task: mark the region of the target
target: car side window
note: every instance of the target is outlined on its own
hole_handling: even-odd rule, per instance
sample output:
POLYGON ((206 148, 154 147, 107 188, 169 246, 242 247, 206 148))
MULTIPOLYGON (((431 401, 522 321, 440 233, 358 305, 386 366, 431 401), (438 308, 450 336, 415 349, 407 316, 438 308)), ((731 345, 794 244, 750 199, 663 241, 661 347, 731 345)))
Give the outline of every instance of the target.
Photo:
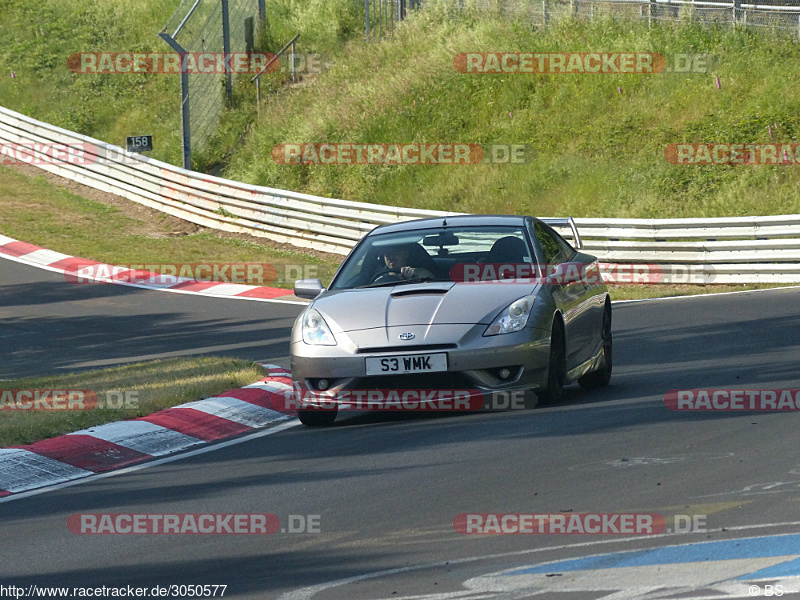
POLYGON ((571 259, 575 255, 576 251, 567 241, 556 232, 553 232, 560 249, 561 255, 563 256, 563 260, 567 261, 571 259))
POLYGON ((536 234, 541 246, 544 256, 545 264, 552 265, 562 262, 564 258, 561 254, 561 248, 556 237, 555 233, 540 222, 536 222, 534 226, 536 234))

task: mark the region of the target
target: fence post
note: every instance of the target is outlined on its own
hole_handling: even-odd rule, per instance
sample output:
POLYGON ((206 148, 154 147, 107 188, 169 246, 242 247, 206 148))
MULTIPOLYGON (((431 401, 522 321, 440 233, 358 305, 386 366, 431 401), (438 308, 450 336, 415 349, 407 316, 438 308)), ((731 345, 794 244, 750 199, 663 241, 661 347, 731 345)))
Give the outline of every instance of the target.
POLYGON ((295 41, 293 40, 291 44, 291 63, 292 79, 293 84, 296 78, 296 72, 295 49, 295 41))
POLYGON ((543 8, 543 14, 544 26, 546 29, 549 25, 549 11, 548 0, 542 0, 543 8))
POLYGON ((228 0, 221 0, 223 39, 223 49, 225 77, 225 82, 226 96, 229 103, 232 101, 232 77, 230 63, 230 30, 228 4, 228 0))
POLYGON ((255 26, 253 17, 246 17, 244 21, 245 50, 248 54, 254 52, 255 46, 255 26))
POLYGON ((181 62, 181 110, 182 132, 183 168, 187 170, 191 170, 191 155, 189 93, 189 89, 188 70, 186 62, 186 50, 174 39, 168 34, 163 32, 158 34, 162 39, 172 47, 175 51, 179 53, 181 62))
POLYGON ((296 34, 293 38, 264 65, 259 72, 254 75, 251 79, 251 83, 255 82, 257 95, 257 109, 260 113, 260 78, 262 74, 266 72, 269 67, 284 54, 284 52, 291 47, 292 53, 292 76, 293 82, 296 74, 295 49, 295 42, 300 36, 300 34, 296 34))

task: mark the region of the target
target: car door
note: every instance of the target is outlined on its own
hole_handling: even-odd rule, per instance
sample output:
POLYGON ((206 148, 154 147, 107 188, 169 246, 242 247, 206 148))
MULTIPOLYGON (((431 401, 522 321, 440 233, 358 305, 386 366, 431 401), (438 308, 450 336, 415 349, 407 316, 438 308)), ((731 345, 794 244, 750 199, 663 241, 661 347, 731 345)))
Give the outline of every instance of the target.
POLYGON ((570 277, 575 271, 565 270, 567 265, 577 253, 566 241, 551 228, 540 221, 535 221, 534 228, 545 262, 545 274, 549 276, 546 281, 556 305, 561 311, 564 319, 566 344, 566 362, 568 371, 590 358, 591 354, 592 326, 592 293, 590 287, 579 277, 570 277))

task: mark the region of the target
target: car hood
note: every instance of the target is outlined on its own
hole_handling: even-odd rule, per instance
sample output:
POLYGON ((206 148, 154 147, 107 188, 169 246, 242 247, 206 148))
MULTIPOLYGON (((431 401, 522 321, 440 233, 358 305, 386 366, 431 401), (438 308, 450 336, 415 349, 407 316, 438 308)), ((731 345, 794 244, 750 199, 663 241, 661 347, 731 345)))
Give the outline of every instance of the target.
POLYGON ((417 284, 404 284, 386 287, 328 291, 314 301, 313 305, 326 319, 331 326, 346 332, 350 331, 411 325, 468 324, 489 324, 503 308, 518 298, 536 292, 539 286, 528 283, 478 283, 430 282, 417 284))

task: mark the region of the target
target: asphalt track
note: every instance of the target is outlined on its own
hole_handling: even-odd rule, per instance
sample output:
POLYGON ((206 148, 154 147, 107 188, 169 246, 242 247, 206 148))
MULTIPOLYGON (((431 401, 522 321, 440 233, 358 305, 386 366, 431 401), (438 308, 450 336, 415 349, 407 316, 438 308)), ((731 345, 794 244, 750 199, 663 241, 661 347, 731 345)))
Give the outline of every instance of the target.
MULTIPOLYGON (((767 596, 767 585, 797 581, 800 544, 796 536, 747 541, 742 538, 798 532, 800 517, 800 419, 796 412, 673 412, 664 407, 664 393, 677 388, 800 388, 800 289, 614 305, 615 372, 611 387, 591 394, 571 385, 564 402, 530 411, 451 415, 403 414, 349 415, 327 430, 282 426, 218 449, 0 504, 0 586, 144 586, 182 584, 228 585, 225 596, 298 600, 469 599, 710 598, 753 597, 735 578, 764 568, 760 595, 767 596), (453 519, 461 513, 513 513, 653 513, 704 517, 707 532, 629 538, 612 535, 461 535, 454 530, 453 519), (291 515, 319 515, 319 533, 277 533, 273 535, 77 535, 67 530, 67 518, 74 513, 274 513, 287 530, 291 515), (624 555, 587 559, 590 555, 657 548, 661 553, 641 553, 638 564, 624 555), (731 545, 667 549, 670 545, 730 540, 731 545)), ((27 358, 9 354, 5 336, 3 372, 16 374, 30 360, 64 369, 163 353, 189 354, 219 347, 249 358, 279 362, 285 357, 288 326, 299 307, 233 300, 174 297, 170 294, 65 284, 56 276, 0 261, 4 283, 2 310, 3 336, 10 335, 9 324, 22 338, 11 348, 28 352, 27 358), (119 318, 123 322, 108 340, 104 338, 119 318), (66 337, 78 334, 80 343, 73 348, 66 337)))
POLYGON ((251 300, 230 302, 219 298, 140 289, 121 285, 68 283, 64 275, 5 260, 0 262, 0 379, 87 369, 161 357, 212 354, 243 357, 254 360, 282 361, 288 365, 288 341, 293 321, 298 312, 298 306, 275 302, 267 303, 251 300))

